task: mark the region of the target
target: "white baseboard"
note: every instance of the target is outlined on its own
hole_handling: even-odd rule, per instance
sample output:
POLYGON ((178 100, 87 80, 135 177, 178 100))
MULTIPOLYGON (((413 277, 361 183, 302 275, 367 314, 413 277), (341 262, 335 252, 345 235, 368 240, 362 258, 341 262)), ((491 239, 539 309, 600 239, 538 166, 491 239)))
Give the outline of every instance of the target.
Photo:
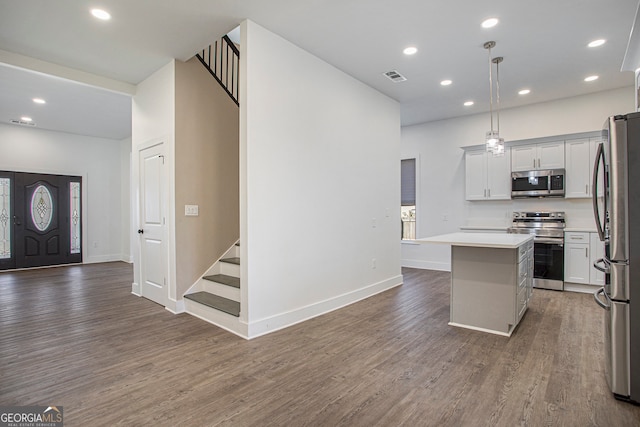
POLYGON ((248 328, 247 335, 249 339, 255 338, 296 324, 321 315, 341 308, 403 284, 403 279, 401 274, 387 279, 341 295, 336 297, 283 313, 249 323, 248 328))
POLYGON ((138 283, 134 282, 132 284, 132 289, 131 293, 139 297, 141 297, 141 293, 140 286, 138 283))
POLYGON ((164 308, 174 314, 180 314, 185 312, 185 304, 184 299, 178 300, 168 299, 167 304, 164 308))
POLYGON ((110 255, 89 256, 85 256, 83 260, 84 265, 85 264, 102 263, 107 262, 122 261, 122 257, 121 254, 117 254, 113 255, 114 254, 110 255))
POLYGON ((435 262, 418 260, 410 259, 401 259, 401 266, 403 267, 423 269, 443 271, 451 271, 450 262, 435 262))

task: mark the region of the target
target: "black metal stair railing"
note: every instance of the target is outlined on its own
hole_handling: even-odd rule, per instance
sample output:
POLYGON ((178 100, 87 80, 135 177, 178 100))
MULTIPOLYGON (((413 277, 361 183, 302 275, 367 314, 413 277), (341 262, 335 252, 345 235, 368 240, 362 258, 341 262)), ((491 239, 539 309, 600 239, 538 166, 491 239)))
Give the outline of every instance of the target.
POLYGON ((237 105, 239 105, 239 62, 240 54, 238 49, 228 36, 224 35, 221 39, 201 51, 196 56, 223 88, 237 105))

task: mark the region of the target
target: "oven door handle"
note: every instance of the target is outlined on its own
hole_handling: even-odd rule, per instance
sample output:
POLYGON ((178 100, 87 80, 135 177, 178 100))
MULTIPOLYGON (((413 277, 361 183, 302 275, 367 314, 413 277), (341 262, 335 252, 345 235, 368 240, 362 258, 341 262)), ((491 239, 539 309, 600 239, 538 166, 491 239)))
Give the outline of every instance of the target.
POLYGON ((551 238, 537 237, 534 239, 534 243, 541 243, 556 244, 562 247, 565 241, 561 238, 551 238))

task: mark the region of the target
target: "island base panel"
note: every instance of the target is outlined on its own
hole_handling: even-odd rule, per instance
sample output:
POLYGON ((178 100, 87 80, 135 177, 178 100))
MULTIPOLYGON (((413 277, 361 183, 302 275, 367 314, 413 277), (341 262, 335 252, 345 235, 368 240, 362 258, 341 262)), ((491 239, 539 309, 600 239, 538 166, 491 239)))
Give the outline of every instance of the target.
POLYGON ((514 306, 516 299, 518 253, 517 249, 452 246, 452 267, 450 324, 502 335, 510 335, 517 323, 514 306))

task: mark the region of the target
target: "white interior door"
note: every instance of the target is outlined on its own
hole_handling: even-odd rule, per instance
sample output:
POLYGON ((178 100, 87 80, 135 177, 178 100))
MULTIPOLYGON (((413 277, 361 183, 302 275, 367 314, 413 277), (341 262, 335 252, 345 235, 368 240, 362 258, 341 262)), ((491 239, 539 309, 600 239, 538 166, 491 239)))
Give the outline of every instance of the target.
POLYGON ((139 153, 140 169, 140 227, 138 231, 140 238, 140 253, 141 295, 159 304, 166 305, 168 294, 166 276, 168 257, 166 249, 165 222, 164 184, 165 170, 164 165, 163 144, 141 149, 139 153))

